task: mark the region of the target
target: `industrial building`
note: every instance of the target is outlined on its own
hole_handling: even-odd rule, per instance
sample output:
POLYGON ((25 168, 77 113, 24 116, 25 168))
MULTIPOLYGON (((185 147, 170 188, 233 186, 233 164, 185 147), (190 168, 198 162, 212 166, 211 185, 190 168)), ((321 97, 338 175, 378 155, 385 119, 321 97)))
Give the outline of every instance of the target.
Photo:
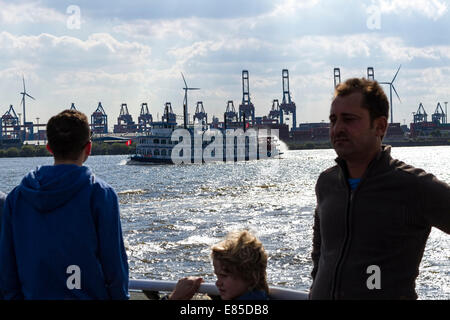
MULTIPOLYGON (((329 140, 329 132, 330 126, 329 122, 311 123, 301 123, 297 125, 297 107, 291 96, 289 84, 289 72, 286 68, 281 71, 281 99, 276 98, 272 100, 272 104, 266 116, 256 116, 250 92, 250 75, 248 70, 242 70, 242 99, 236 111, 233 100, 228 100, 224 109, 223 118, 213 116, 211 123, 208 123, 208 116, 202 101, 197 101, 191 124, 188 118, 188 106, 187 91, 201 89, 188 87, 183 74, 184 87, 183 116, 176 115, 173 111, 171 102, 166 102, 163 108, 162 121, 177 122, 177 119, 183 119, 185 125, 199 124, 204 128, 241 128, 245 130, 250 127, 258 128, 277 129, 281 140, 299 142, 324 142, 329 140)), ((379 82, 380 84, 389 85, 390 113, 390 121, 385 140, 399 140, 420 137, 441 137, 450 136, 450 126, 447 122, 447 102, 445 102, 445 111, 439 102, 430 120, 421 102, 418 109, 413 115, 413 120, 408 130, 407 126, 393 121, 393 111, 392 93, 395 93, 400 101, 394 82, 400 70, 401 65, 390 82, 379 82)), ((98 139, 103 139, 107 136, 119 136, 142 134, 150 129, 154 120, 147 103, 142 103, 137 123, 133 121, 133 117, 129 112, 127 103, 121 103, 117 122, 113 127, 113 132, 108 132, 108 115, 99 101, 97 107, 90 117, 91 130, 98 139)), ((24 78, 23 80, 22 104, 23 108, 23 121, 12 105, 0 118, 0 147, 20 144, 28 140, 46 140, 45 124, 39 124, 39 118, 36 118, 36 122, 26 121, 25 98, 35 99, 26 92, 24 78)), ((341 68, 333 68, 334 87, 341 83, 341 68)), ((375 80, 374 67, 367 67, 367 79, 375 80)), ((75 104, 72 102, 70 109, 76 110, 75 104)))

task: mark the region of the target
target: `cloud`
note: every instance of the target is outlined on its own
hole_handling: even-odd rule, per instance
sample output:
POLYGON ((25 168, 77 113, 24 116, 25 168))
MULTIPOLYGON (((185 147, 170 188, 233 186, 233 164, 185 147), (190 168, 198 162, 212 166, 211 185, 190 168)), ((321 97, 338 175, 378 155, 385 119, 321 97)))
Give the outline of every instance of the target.
POLYGON ((162 40, 170 37, 174 37, 188 40, 193 38, 195 31, 200 31, 201 26, 196 18, 188 18, 189 19, 166 20, 168 19, 156 20, 137 20, 130 23, 121 23, 113 27, 113 31, 116 33, 123 34, 129 37, 144 40, 151 40, 149 39, 162 40))
POLYGON ((14 4, 9 2, 0 1, 0 23, 7 25, 9 24, 32 23, 60 22, 65 22, 67 18, 65 15, 53 9, 39 6, 38 3, 34 2, 14 4))
POLYGON ((114 69, 137 68, 141 68, 149 63, 151 52, 151 48, 143 44, 137 42, 119 41, 109 34, 105 33, 99 33, 90 35, 85 41, 74 37, 66 36, 56 36, 45 33, 35 36, 17 36, 4 31, 0 33, 0 65, 8 65, 10 60, 17 60, 32 61, 43 69, 49 68, 49 72, 54 68, 69 70, 73 69, 96 68, 114 69))
POLYGON ((381 13, 393 13, 402 15, 406 13, 410 13, 414 12, 425 16, 433 20, 437 20, 443 16, 447 12, 448 8, 445 1, 435 0, 379 0, 374 2, 375 5, 379 6, 381 13))
POLYGON ((298 11, 315 7, 320 4, 320 0, 305 0, 301 1, 293 0, 285 0, 275 5, 275 9, 268 14, 263 16, 276 17, 290 15, 294 15, 298 13, 298 11))

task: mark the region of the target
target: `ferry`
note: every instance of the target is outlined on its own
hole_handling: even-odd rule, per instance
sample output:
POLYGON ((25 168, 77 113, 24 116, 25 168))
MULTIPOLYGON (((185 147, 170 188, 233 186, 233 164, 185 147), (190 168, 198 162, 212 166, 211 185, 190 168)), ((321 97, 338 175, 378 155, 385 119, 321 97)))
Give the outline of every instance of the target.
POLYGON ((151 127, 143 134, 132 139, 136 142, 136 152, 128 158, 127 164, 178 164, 201 163, 220 161, 233 162, 265 159, 278 157, 282 154, 279 149, 279 139, 270 129, 254 129, 247 126, 243 128, 239 127, 229 128, 219 128, 213 129, 200 125, 188 127, 178 126, 175 121, 159 121, 152 123, 151 127))

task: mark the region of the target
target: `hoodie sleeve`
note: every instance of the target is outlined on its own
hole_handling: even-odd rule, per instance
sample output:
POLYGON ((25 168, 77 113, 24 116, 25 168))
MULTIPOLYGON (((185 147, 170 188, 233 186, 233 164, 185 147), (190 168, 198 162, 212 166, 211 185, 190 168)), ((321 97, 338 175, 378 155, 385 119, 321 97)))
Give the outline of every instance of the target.
POLYGON ((111 299, 118 300, 125 299, 129 299, 128 288, 129 275, 127 257, 123 240, 120 218, 119 205, 117 195, 111 187, 107 186, 101 186, 97 183, 94 184, 94 212, 96 220, 99 244, 99 257, 105 279, 105 284, 111 299))
POLYGON ((17 191, 12 191, 9 195, 5 204, 1 225, 0 238, 0 290, 5 300, 15 300, 24 299, 18 274, 18 268, 17 268, 15 252, 13 242, 13 235, 11 219, 12 210, 11 207, 11 200, 17 191))

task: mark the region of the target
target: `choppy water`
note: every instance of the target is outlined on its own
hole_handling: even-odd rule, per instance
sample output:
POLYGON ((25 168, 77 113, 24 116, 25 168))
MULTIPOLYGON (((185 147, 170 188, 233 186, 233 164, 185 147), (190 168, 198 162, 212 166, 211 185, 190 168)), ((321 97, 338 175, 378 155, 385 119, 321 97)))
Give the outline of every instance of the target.
MULTIPOLYGON (((334 164, 335 154, 333 150, 287 151, 281 160, 266 160, 243 163, 218 163, 199 165, 173 166, 125 166, 126 156, 102 156, 90 157, 86 163, 94 172, 112 185, 119 194, 123 230, 127 245, 131 278, 175 280, 186 275, 201 275, 208 281, 215 281, 209 256, 209 247, 220 240, 228 231, 245 228, 252 230, 263 242, 270 257, 268 271, 269 284, 307 290, 311 283, 310 273, 312 268, 311 257, 313 214, 315 203, 314 185, 320 172, 334 164)), ((420 299, 450 299, 450 236, 434 228, 429 238, 417 281, 417 289, 420 299)), ((440 179, 450 184, 450 147, 434 147, 393 148, 393 156, 436 175, 440 179)), ((20 158, 16 159, 0 159, 0 190, 8 192, 20 182, 23 175, 38 165, 51 164, 52 158, 20 158)))

